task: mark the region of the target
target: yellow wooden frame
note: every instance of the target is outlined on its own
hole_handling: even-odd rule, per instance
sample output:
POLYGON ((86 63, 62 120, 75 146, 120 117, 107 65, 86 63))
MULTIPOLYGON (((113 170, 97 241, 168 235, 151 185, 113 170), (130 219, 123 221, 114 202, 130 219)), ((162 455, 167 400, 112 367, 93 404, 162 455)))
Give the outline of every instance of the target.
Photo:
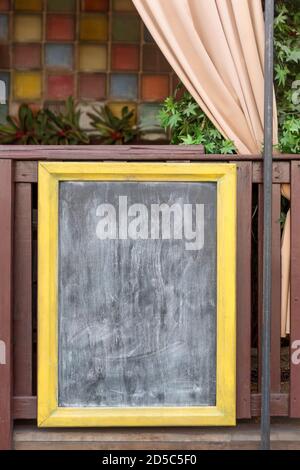
POLYGON ((107 163, 74 163, 53 162, 39 164, 39 222, 38 243, 39 247, 38 266, 38 425, 42 427, 73 426, 77 427, 134 426, 166 426, 235 425, 236 415, 236 312, 236 165, 223 163, 107 163), (217 183, 217 360, 216 383, 216 406, 182 407, 101 408, 67 408, 58 406, 58 291, 58 197, 59 181, 87 181, 196 181, 217 183))

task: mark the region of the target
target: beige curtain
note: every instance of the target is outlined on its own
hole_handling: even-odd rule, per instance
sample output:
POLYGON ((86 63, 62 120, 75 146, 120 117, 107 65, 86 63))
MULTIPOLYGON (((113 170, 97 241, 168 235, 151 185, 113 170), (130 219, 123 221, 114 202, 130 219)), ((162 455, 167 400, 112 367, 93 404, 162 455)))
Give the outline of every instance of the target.
MULTIPOLYGON (((182 82, 214 124, 225 137, 233 140, 240 155, 261 153, 263 138, 264 90, 264 21, 261 0, 133 0, 144 22, 165 56, 182 82)), ((282 335, 289 331, 289 224, 287 222, 283 239, 282 256, 282 335)), ((277 111, 274 97, 274 144, 277 144, 277 111)))
MULTIPOLYGON (((281 253, 281 298, 281 336, 286 338, 286 335, 290 334, 290 267, 291 247, 290 243, 291 235, 291 223, 290 210, 288 212, 283 232, 282 240, 281 253)), ((290 185, 284 184, 282 187, 282 193, 284 197, 290 200, 290 185)))
MULTIPOLYGON (((263 139, 263 114, 264 78, 263 68, 264 52, 264 24, 261 0, 133 0, 135 5, 147 27, 169 62, 183 83, 222 134, 234 141, 240 154, 261 153, 263 139)), ((274 142, 277 142, 277 121, 274 117, 274 142)))

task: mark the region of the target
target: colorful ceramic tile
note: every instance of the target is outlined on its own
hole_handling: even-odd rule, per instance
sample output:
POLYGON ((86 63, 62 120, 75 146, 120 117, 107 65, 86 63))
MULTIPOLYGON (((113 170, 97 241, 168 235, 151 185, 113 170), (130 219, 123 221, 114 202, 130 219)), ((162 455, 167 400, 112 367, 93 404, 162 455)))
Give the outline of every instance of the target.
POLYGON ((137 116, 137 107, 135 103, 133 102, 111 102, 110 104, 109 102, 109 107, 115 116, 119 117, 120 119, 122 116, 122 110, 126 105, 130 111, 134 111, 134 115, 131 122, 133 125, 136 124, 137 116))
POLYGON ((113 44, 111 52, 112 53, 111 60, 111 66, 112 70, 123 71, 121 70, 130 71, 134 71, 139 70, 139 63, 140 49, 138 45, 113 44))
POLYGON ((81 103, 79 101, 78 106, 78 108, 81 112, 79 123, 80 127, 85 130, 88 131, 95 131, 91 124, 91 119, 88 115, 89 113, 93 113, 95 112, 94 107, 99 108, 99 102, 100 101, 96 102, 97 101, 87 102, 86 101, 81 103))
POLYGON ((65 101, 46 101, 44 106, 46 109, 50 109, 52 111, 56 113, 61 113, 65 112, 66 108, 65 101))
POLYGON ((16 44, 13 46, 12 55, 13 66, 17 69, 32 69, 41 67, 41 44, 16 44))
POLYGON ((42 108, 42 104, 40 103, 29 103, 29 106, 34 113, 35 113, 41 109, 42 108))
POLYGON ((140 38, 140 19, 138 15, 126 14, 114 14, 112 18, 112 40, 118 42, 116 41, 125 42, 139 42, 140 38))
POLYGON ((107 15, 102 15, 88 14, 86 15, 81 15, 80 19, 79 30, 79 36, 81 40, 94 41, 103 41, 107 40, 108 32, 108 22, 107 15))
POLYGON ((47 78, 47 99, 54 100, 65 100, 70 96, 74 96, 74 75, 49 75, 47 78))
MULTIPOLYGON (((12 77, 12 102, 17 104, 23 101, 32 102, 46 99, 53 106, 62 106, 65 99, 77 91, 76 96, 81 100, 87 100, 88 106, 100 101, 110 100, 109 105, 115 114, 120 116, 122 107, 126 105, 135 109, 135 122, 139 113, 139 122, 147 126, 151 132, 160 134, 162 130, 157 119, 157 114, 161 105, 154 103, 142 103, 137 114, 137 104, 133 101, 139 98, 147 102, 161 102, 176 86, 176 76, 172 78, 170 87, 170 66, 156 45, 151 35, 145 26, 141 27, 141 20, 131 0, 16 0, 12 3, 17 12, 12 19, 12 45, 2 43, 9 40, 9 16, 3 13, 11 9, 10 0, 0 0, 0 69, 7 70, 12 66, 15 70, 12 77), (46 93, 42 95, 43 83, 41 42, 46 39, 43 60, 46 68, 67 68, 63 71, 49 70, 45 83, 46 93), (106 44, 97 44, 108 39, 108 13, 110 5, 113 12, 111 16, 111 58, 107 57, 108 49, 106 44), (74 68, 74 46, 78 53, 77 67, 79 72, 77 78, 68 71, 74 68), (47 8, 44 37, 42 15, 37 13, 42 11, 44 4, 47 8), (78 35, 76 38, 76 15, 77 5, 82 12, 78 20, 78 35), (145 74, 141 76, 139 93, 139 71, 141 67, 145 74), (72 44, 76 39, 87 42, 76 45, 72 44), (144 46, 140 45, 140 34, 144 36, 144 46), (106 75, 108 66, 113 73, 106 75), (107 97, 107 84, 110 91, 107 97)), ((10 75, 7 71, 5 79, 9 91, 10 75)))
POLYGON ((110 78, 110 95, 112 98, 127 99, 136 99, 138 96, 138 76, 134 74, 112 74, 110 78))
POLYGON ((5 124, 7 119, 8 111, 8 105, 6 104, 0 104, 0 122, 1 124, 5 124))
POLYGON ((35 11, 41 11, 43 6, 43 0, 15 0, 14 2, 14 6, 15 10, 35 11))
POLYGON ((103 12, 108 11, 109 7, 109 0, 82 0, 81 3, 81 9, 84 11, 99 11, 103 12))
POLYGON ((148 72, 167 72, 171 71, 171 67, 160 50, 156 45, 147 44, 143 46, 143 71, 148 72))
POLYGON ((64 11, 75 11, 76 7, 76 0, 47 0, 47 10, 50 11, 55 11, 59 12, 64 11))
POLYGON ((10 51, 9 46, 4 44, 0 44, 0 69, 8 69, 10 66, 10 51))
POLYGON ((0 15, 0 41, 6 41, 8 40, 9 30, 8 15, 0 15))
MULTIPOLYGON (((21 105, 21 103, 19 102, 14 102, 14 101, 10 103, 9 109, 10 115, 18 117, 18 112, 21 105)), ((31 102, 33 103, 28 102, 27 104, 31 110, 35 113, 42 108, 42 106, 41 102, 31 102)))
POLYGON ((134 11, 136 10, 132 0, 113 0, 113 10, 118 11, 134 11))
POLYGON ((98 73, 81 73, 78 77, 78 97, 84 99, 103 100, 106 96, 106 75, 98 73))
POLYGON ((23 72, 19 71, 14 73, 14 83, 13 81, 14 98, 17 100, 36 100, 41 98, 42 92, 42 74, 39 72, 23 72))
POLYGON ((42 21, 40 15, 23 15, 15 15, 14 20, 14 40, 18 42, 38 42, 42 40, 42 21))
POLYGON ((162 101, 168 96, 170 92, 169 81, 169 75, 143 75, 142 78, 141 91, 142 89, 142 99, 148 101, 162 101))
POLYGON ((47 67, 65 68, 69 68, 69 69, 73 68, 73 62, 74 62, 73 58, 74 54, 73 49, 73 45, 69 44, 45 44, 45 62, 47 67))
MULTIPOLYGON (((5 89, 5 99, 8 101, 10 94, 10 73, 8 72, 0 72, 0 80, 2 83, 1 88, 2 86, 2 91, 1 95, 3 95, 3 85, 5 89), (3 84, 4 82, 4 86, 3 84)), ((3 103, 1 104, 5 104, 7 103, 3 103)))
POLYGON ((19 106, 20 108, 20 102, 13 102, 15 101, 11 102, 9 108, 9 112, 11 116, 16 116, 14 117, 18 116, 19 106))
POLYGON ((159 117, 159 113, 161 109, 161 105, 157 104, 142 104, 139 108, 139 124, 144 132, 164 132, 160 124, 159 117))
POLYGON ((0 11, 8 11, 10 9, 10 5, 11 1, 9 0, 0 0, 0 11))
POLYGON ((106 46, 98 45, 80 45, 78 53, 79 53, 79 69, 82 71, 105 71, 107 67, 107 50, 106 46))
POLYGON ((46 21, 46 39, 52 41, 52 40, 57 41, 73 41, 75 38, 75 16, 62 14, 48 14, 46 21))

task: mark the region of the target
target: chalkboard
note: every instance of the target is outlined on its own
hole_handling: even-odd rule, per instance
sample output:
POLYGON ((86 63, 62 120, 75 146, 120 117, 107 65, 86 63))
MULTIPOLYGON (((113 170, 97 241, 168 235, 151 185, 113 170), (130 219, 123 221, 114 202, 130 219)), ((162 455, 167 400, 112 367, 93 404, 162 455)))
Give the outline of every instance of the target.
POLYGON ((136 407, 216 406, 216 329, 217 184, 213 182, 159 182, 65 181, 59 183, 58 296, 58 406, 63 407, 136 407))

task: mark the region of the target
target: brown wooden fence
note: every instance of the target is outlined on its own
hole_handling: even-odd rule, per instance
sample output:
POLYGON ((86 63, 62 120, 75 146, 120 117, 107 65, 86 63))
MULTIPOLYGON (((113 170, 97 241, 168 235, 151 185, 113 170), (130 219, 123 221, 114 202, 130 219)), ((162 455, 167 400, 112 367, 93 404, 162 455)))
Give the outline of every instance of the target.
MULTIPOLYGON (((236 162, 238 167, 238 235, 237 258, 237 312, 238 316, 237 351, 237 418, 252 418, 260 415, 260 340, 262 324, 262 217, 263 209, 262 189, 263 169, 261 155, 241 156, 204 155, 201 147, 140 146, 130 147, 24 147, 0 147, 0 337, 2 350, 6 347, 6 364, 0 364, 0 449, 10 448, 14 420, 36 420, 36 346, 37 248, 36 238, 37 220, 37 167, 40 160, 70 161, 75 160, 106 161, 110 160, 135 161, 193 161, 236 162), (258 356, 258 368, 252 366, 258 356)), ((291 207, 292 225, 291 248, 291 330, 290 345, 300 339, 300 155, 282 155, 274 157, 273 172, 273 251, 272 262, 273 270, 271 380, 272 391, 271 402, 271 412, 273 416, 300 417, 300 365, 290 363, 283 382, 282 359, 283 349, 280 336, 280 308, 281 298, 280 285, 281 269, 280 250, 281 228, 280 224, 281 208, 280 184, 291 183, 291 207)), ((284 350, 289 348, 287 341, 284 350)))

